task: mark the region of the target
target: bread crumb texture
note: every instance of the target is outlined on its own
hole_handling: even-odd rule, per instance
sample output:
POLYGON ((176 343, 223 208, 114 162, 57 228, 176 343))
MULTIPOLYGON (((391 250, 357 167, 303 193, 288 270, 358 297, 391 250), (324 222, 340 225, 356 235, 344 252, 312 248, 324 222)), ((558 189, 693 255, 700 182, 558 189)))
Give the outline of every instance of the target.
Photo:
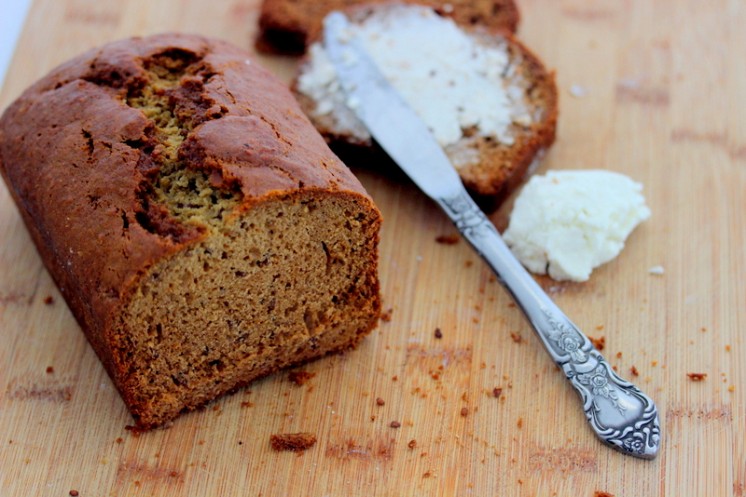
POLYGON ((167 34, 119 41, 93 50, 55 69, 12 104, 0 120, 0 168, 45 263, 133 415, 139 430, 155 427, 269 373, 352 347, 376 325, 381 310, 376 256, 381 215, 359 182, 331 151, 307 120, 287 89, 243 51, 221 41, 196 36, 167 34))
POLYGON ((291 434, 275 434, 271 435, 270 440, 271 447, 276 451, 289 451, 298 452, 306 450, 312 447, 318 441, 315 435, 311 433, 293 433, 291 434))

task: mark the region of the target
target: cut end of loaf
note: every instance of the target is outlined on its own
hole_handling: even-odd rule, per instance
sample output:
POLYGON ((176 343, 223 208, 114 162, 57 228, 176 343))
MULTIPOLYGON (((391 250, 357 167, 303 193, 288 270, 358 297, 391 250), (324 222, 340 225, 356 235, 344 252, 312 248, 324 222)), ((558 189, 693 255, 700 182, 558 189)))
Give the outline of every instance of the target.
POLYGON ((138 425, 147 428, 163 424, 183 411, 193 410, 219 395, 279 369, 350 348, 375 326, 380 312, 375 256, 379 219, 360 206, 357 200, 342 195, 331 197, 308 194, 263 203, 197 245, 157 265, 146 274, 122 317, 124 333, 119 338, 130 369, 125 391, 138 425))

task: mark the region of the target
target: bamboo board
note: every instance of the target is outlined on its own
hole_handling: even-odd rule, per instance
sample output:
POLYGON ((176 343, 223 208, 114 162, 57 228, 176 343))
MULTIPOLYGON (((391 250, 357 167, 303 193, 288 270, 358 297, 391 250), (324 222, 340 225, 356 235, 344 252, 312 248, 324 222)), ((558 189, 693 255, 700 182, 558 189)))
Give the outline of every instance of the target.
MULTIPOLYGON (((622 172, 643 183, 653 217, 634 232, 619 258, 596 271, 586 284, 561 284, 540 280, 558 304, 590 336, 606 339, 604 353, 621 374, 636 381, 659 405, 664 439, 661 454, 652 462, 631 459, 602 446, 587 427, 576 396, 546 355, 512 301, 465 243, 439 245, 434 238, 456 233, 444 216, 410 185, 370 171, 357 171, 385 216, 381 247, 383 296, 391 315, 356 351, 316 362, 303 368, 316 376, 297 387, 282 372, 177 420, 172 427, 136 436, 124 429, 132 420, 42 265, 3 184, 0 190, 0 495, 142 495, 382 496, 435 495, 593 496, 599 490, 615 495, 746 495, 746 343, 746 118, 746 4, 736 1, 623 1, 521 0, 520 37, 556 71, 562 99, 558 138, 541 169, 604 168, 622 172), (319 442, 301 454, 273 452, 268 441, 271 433, 313 431, 319 442), (691 382, 689 372, 707 373, 705 381, 691 382), (647 273, 656 264, 666 268, 662 276, 647 273)), ((259 0, 176 1, 38 0, 33 4, 0 98, 4 109, 24 88, 54 66, 91 46, 122 37, 174 30, 217 36, 252 49, 259 0)), ((289 82, 296 60, 260 55, 259 61, 289 82)), ((504 228, 509 205, 491 217, 504 228)))

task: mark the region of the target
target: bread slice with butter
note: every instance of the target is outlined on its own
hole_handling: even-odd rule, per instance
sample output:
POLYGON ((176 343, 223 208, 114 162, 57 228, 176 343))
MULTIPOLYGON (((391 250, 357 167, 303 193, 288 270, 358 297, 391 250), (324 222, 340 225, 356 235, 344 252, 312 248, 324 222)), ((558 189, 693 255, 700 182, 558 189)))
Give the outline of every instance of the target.
MULTIPOLYGON (((273 53, 302 54, 311 42, 318 38, 322 28, 322 20, 329 12, 364 4, 381 4, 391 0, 263 0, 259 20, 259 36, 256 41, 256 46, 260 51, 273 53)), ((458 23, 464 25, 479 25, 495 30, 515 32, 519 21, 519 12, 514 0, 413 0, 414 3, 430 6, 441 14, 452 18, 458 23)))
MULTIPOLYGON (((508 33, 495 34, 478 28, 464 28, 427 7, 403 4, 362 6, 346 11, 356 27, 355 32, 389 81, 426 123, 451 160, 469 191, 486 207, 495 207, 522 182, 527 173, 554 141, 558 109, 558 98, 553 74, 546 70, 538 58, 508 33)), ((300 67, 292 87, 302 107, 333 148, 340 149, 353 148, 353 154, 344 153, 349 163, 354 164, 355 156, 370 155, 373 143, 366 129, 347 105, 334 70, 320 42, 314 42, 300 67)))

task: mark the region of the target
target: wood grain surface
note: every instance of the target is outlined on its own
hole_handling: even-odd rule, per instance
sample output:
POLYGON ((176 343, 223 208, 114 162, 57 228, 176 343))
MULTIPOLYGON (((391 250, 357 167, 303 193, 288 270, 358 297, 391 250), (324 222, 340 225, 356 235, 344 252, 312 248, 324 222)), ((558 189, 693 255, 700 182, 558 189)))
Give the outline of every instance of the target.
MULTIPOLYGON (((393 496, 424 495, 591 496, 601 491, 618 496, 746 496, 746 124, 746 4, 738 0, 595 0, 521 0, 520 37, 555 70, 562 98, 558 138, 541 169, 603 168, 622 172, 643 183, 653 216, 633 233, 620 257, 595 272, 586 284, 565 284, 539 280, 571 318, 592 337, 605 339, 604 353, 621 374, 635 381, 658 402, 663 430, 662 453, 652 462, 631 459, 601 445, 586 425, 576 396, 547 356, 509 297, 465 243, 438 244, 435 237, 456 234, 444 216, 408 183, 373 172, 356 170, 385 215, 381 247, 383 296, 391 315, 357 350, 302 367, 315 376, 299 387, 285 373, 277 374, 176 421, 171 427, 136 436, 125 428, 132 420, 43 266, 3 184, 0 193, 0 495, 89 496, 257 495, 268 496, 393 496), (271 450, 271 433, 312 432, 317 445, 299 454, 271 450), (692 382, 687 373, 706 373, 705 381, 692 382), (648 274, 655 264, 665 267, 664 275, 648 274)), ((259 0, 130 0, 35 0, 0 97, 3 109, 27 86, 57 64, 94 45, 127 36, 177 30, 221 37, 252 51, 259 0)), ((258 60, 289 82, 296 61, 288 58, 260 56, 258 60)), ((492 217, 503 228, 509 205, 492 217)))

